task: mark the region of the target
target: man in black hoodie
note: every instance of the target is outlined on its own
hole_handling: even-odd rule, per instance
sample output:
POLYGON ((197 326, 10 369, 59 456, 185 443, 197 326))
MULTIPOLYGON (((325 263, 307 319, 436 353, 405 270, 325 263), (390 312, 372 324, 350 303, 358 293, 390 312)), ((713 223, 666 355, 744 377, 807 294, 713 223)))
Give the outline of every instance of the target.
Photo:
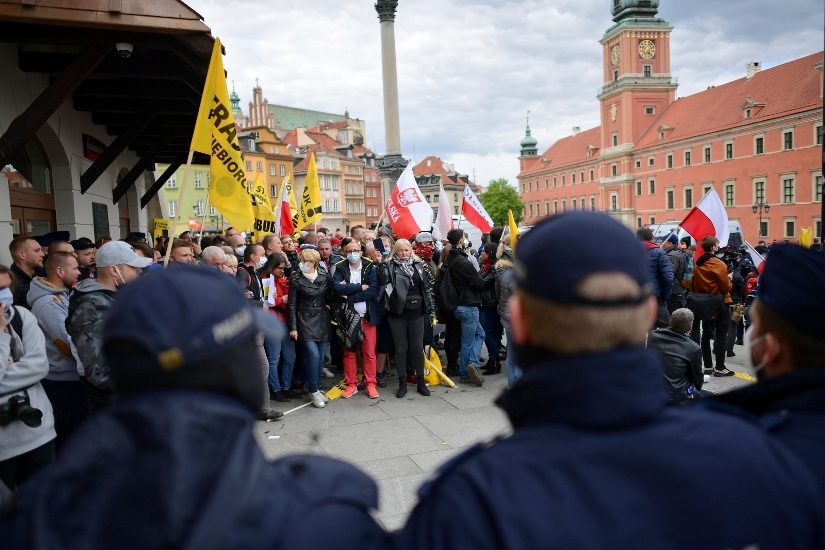
POLYGON ((450 270, 452 284, 459 298, 459 303, 454 312, 461 325, 461 347, 459 361, 460 383, 471 383, 477 386, 483 385, 484 379, 479 370, 481 348, 485 338, 485 334, 479 322, 479 307, 481 303, 481 292, 485 287, 485 283, 473 267, 464 249, 464 231, 460 229, 453 229, 448 232, 447 239, 453 248, 444 263, 444 268, 450 270))

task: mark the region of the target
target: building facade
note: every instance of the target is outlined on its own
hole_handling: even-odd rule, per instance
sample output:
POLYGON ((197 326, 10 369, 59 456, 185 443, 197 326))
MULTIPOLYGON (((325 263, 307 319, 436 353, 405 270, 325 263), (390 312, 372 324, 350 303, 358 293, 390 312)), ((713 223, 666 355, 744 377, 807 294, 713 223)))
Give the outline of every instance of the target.
POLYGON ((451 215, 456 216, 461 215, 461 210, 465 185, 469 185, 474 192, 478 192, 477 186, 470 180, 468 175, 457 172, 453 164, 444 163, 440 158, 430 155, 414 166, 413 171, 416 181, 422 193, 434 211, 436 216, 438 212, 440 196, 440 185, 443 185, 451 211, 451 215))
POLYGON ((540 154, 529 129, 521 145, 519 186, 525 205, 527 224, 558 212, 578 209, 606 211, 632 228, 680 221, 710 188, 715 189, 725 205, 730 219, 739 222, 748 241, 797 239, 803 226, 821 230, 822 175, 821 166, 823 75, 823 56, 821 52, 762 71, 760 62, 749 63, 742 78, 687 97, 676 99, 677 80, 670 74, 670 24, 656 16, 658 3, 624 0, 613 7, 614 23, 602 39, 605 84, 599 91, 601 126, 581 132, 578 128, 540 154))

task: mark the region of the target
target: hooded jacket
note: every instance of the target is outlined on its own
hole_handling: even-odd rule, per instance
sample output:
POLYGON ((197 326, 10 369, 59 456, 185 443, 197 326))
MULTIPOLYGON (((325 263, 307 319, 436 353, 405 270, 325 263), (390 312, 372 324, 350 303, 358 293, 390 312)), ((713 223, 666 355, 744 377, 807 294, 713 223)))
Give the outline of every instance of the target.
POLYGON ((515 277, 511 270, 513 266, 513 259, 510 254, 506 253, 498 261, 495 266, 495 289, 498 300, 497 312, 501 319, 508 321, 510 316, 507 303, 515 288, 515 277))
POLYGON ((642 245, 648 254, 650 272, 654 287, 653 290, 653 295, 661 301, 665 301, 670 298, 673 290, 674 280, 673 268, 667 255, 659 245, 650 241, 642 241, 642 245))
POLYGON ((110 377, 109 367, 103 353, 103 331, 108 312, 115 298, 115 292, 102 285, 95 279, 86 279, 77 285, 74 292, 70 295, 68 316, 66 324, 67 331, 74 344, 83 367, 82 376, 89 382, 101 390, 112 393, 114 387, 110 377))
POLYGON ((0 332, 0 403, 6 404, 12 396, 22 395, 24 389, 28 394, 31 406, 38 409, 43 413, 40 426, 33 428, 26 425, 21 421, 15 420, 0 428, 0 461, 15 457, 40 447, 55 438, 53 410, 50 402, 40 382, 49 372, 49 367, 43 334, 38 326, 36 318, 26 308, 8 306, 11 316, 20 315, 22 322, 22 335, 11 336, 14 332, 11 323, 7 323, 7 331, 0 332), (22 345, 19 360, 14 361, 12 357, 12 339, 22 345))
POLYGON ((728 274, 727 267, 725 263, 711 253, 706 253, 697 260, 693 273, 692 280, 692 288, 693 292, 705 294, 724 294, 724 303, 728 304, 732 302, 731 297, 729 293, 733 286, 728 274))
POLYGON ((49 373, 45 379, 56 381, 77 381, 83 370, 82 364, 77 356, 77 351, 66 329, 66 320, 68 316, 69 304, 69 290, 55 287, 46 278, 36 277, 32 282, 27 299, 32 313, 35 317, 45 337, 45 343, 49 366, 49 373))

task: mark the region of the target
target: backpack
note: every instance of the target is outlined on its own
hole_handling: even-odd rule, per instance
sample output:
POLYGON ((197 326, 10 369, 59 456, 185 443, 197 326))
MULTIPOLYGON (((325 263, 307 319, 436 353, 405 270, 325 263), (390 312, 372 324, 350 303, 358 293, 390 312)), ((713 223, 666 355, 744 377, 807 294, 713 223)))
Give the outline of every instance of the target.
POLYGON ((23 336, 23 323, 18 306, 14 306, 15 314, 10 321, 10 325, 15 333, 20 339, 22 342, 23 336))
POLYGON ((438 310, 444 313, 450 313, 454 311, 459 304, 460 298, 451 280, 450 267, 446 265, 446 259, 444 264, 443 264, 435 283, 435 300, 438 310))
POLYGON ((682 277, 681 282, 682 287, 690 291, 692 287, 692 275, 694 268, 694 262, 692 257, 685 253, 683 253, 685 260, 685 268, 684 273, 682 277))

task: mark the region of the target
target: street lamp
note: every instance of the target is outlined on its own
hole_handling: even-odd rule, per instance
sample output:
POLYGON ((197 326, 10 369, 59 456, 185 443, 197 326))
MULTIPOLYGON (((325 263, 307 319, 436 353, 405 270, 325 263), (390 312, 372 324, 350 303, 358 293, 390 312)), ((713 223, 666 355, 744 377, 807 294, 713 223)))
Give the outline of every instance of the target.
POLYGON ((766 215, 770 213, 770 205, 761 201, 758 203, 753 205, 752 208, 753 213, 759 215, 759 226, 758 230, 759 238, 760 240, 763 236, 761 232, 762 226, 762 218, 763 210, 766 215))

